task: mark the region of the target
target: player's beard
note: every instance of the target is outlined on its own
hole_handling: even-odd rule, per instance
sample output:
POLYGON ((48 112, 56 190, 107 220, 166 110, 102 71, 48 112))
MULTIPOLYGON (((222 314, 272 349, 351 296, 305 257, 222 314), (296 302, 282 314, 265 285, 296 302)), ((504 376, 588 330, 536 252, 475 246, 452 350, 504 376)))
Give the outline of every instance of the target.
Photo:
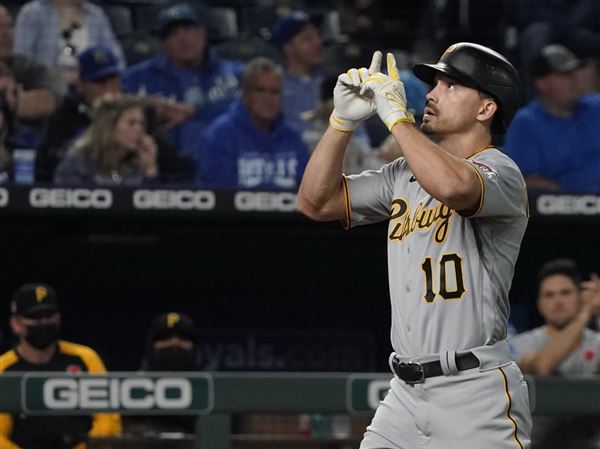
POLYGON ((421 131, 427 136, 434 142, 437 143, 441 140, 438 133, 430 126, 426 124, 422 123, 420 127, 421 131))

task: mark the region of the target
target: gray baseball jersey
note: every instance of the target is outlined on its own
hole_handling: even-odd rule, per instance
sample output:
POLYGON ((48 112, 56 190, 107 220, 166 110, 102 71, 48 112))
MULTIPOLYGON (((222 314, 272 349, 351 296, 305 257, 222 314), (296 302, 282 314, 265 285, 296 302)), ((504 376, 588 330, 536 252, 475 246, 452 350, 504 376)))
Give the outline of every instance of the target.
MULTIPOLYGON (((596 332, 585 328, 580 346, 559 363, 554 372, 564 375, 600 373, 600 332, 596 332)), ((509 339, 511 350, 514 357, 517 361, 525 354, 538 351, 548 345, 550 341, 543 326, 518 334, 509 339)))
POLYGON ((505 338, 509 313, 508 294, 521 241, 528 221, 527 198, 524 179, 513 161, 496 148, 486 147, 467 159, 478 175, 482 185, 482 194, 478 210, 470 217, 464 216, 441 203, 426 192, 415 179, 405 159, 400 158, 376 171, 370 171, 347 177, 349 227, 388 220, 388 263, 392 316, 391 339, 394 350, 400 355, 416 356, 439 353, 449 350, 463 350, 492 344, 505 338))

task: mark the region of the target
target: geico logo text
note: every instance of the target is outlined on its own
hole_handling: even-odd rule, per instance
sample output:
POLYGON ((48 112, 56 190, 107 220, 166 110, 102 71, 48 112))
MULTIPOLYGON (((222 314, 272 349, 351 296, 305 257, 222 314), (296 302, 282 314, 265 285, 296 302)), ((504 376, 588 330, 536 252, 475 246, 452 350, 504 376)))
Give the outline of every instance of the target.
POLYGON ((261 211, 266 212, 270 211, 283 212, 291 212, 295 210, 296 200, 296 194, 288 192, 252 192, 242 191, 236 193, 234 199, 234 203, 236 210, 243 211, 261 211))
POLYGON ((540 214, 545 215, 600 215, 600 196, 590 195, 583 195, 579 196, 571 195, 542 195, 537 198, 537 209, 540 214))
POLYGON ((35 208, 63 208, 86 209, 107 209, 112 206, 113 200, 111 191, 104 189, 91 189, 77 188, 73 189, 59 188, 34 188, 29 193, 29 201, 31 206, 35 208))
POLYGON ((44 405, 50 409, 97 409, 101 410, 118 409, 184 409, 192 405, 192 385, 188 379, 180 378, 163 378, 159 379, 139 378, 112 379, 104 378, 56 378, 45 381, 43 388, 43 395, 44 405))
POLYGON ((133 206, 137 209, 168 209, 191 210, 211 210, 215 208, 216 202, 215 192, 209 191, 175 190, 136 190, 133 195, 133 206))

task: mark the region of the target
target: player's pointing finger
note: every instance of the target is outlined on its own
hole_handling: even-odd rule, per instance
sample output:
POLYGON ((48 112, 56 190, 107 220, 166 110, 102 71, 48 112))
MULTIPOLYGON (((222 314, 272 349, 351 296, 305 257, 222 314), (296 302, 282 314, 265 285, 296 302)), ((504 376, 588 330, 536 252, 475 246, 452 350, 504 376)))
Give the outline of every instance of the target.
POLYGON ((382 52, 378 50, 374 52, 370 66, 367 72, 371 75, 381 71, 382 53, 382 52))
POLYGON ((387 53, 387 64, 388 74, 392 79, 396 80, 400 80, 400 78, 395 58, 392 53, 387 53))

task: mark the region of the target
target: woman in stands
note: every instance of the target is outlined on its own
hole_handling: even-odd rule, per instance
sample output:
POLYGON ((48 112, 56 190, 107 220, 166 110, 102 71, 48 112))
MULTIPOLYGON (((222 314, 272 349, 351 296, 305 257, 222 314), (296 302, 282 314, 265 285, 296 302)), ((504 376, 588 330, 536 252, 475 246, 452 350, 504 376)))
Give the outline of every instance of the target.
POLYGON ((94 111, 91 124, 81 137, 75 141, 66 158, 58 165, 54 178, 55 183, 70 184, 139 185, 154 181, 159 173, 157 161, 157 145, 153 138, 146 131, 142 100, 133 96, 113 94, 99 98, 94 105, 94 111))

